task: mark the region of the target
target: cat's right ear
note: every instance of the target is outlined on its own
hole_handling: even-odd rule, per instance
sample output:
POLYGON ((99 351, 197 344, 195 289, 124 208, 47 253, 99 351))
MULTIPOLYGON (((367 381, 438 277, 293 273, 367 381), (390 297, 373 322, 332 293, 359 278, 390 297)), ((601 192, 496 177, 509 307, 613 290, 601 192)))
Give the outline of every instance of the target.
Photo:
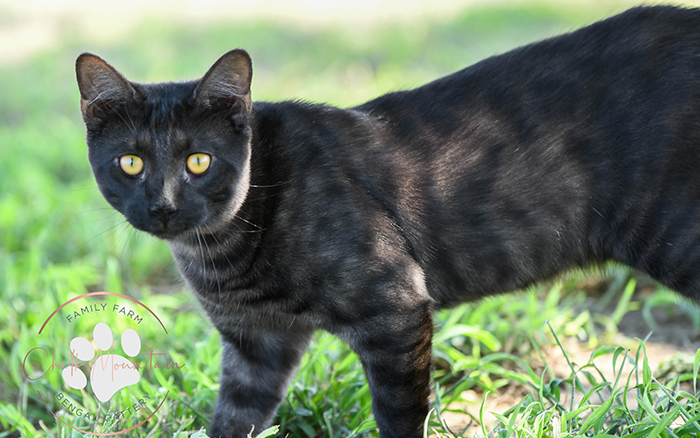
POLYGON ((83 53, 76 59, 76 74, 81 97, 81 111, 86 122, 101 117, 106 109, 116 107, 120 104, 136 97, 137 92, 128 80, 114 68, 98 56, 88 53, 83 53))

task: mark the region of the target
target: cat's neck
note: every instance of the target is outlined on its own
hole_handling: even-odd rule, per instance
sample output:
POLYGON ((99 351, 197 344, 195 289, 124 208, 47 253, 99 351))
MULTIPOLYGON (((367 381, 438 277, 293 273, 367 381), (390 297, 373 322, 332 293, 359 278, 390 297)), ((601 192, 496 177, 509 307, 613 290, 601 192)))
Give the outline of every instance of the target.
POLYGON ((285 264, 279 261, 281 255, 278 250, 292 240, 314 239, 304 233, 313 232, 300 217, 305 216, 304 206, 314 207, 307 202, 309 186, 324 191, 318 175, 339 172, 350 165, 359 184, 369 187, 376 183, 370 178, 373 158, 381 148, 377 142, 377 133, 383 123, 361 111, 297 102, 267 103, 255 102, 250 119, 251 132, 250 177, 249 188, 241 208, 222 226, 216 229, 201 228, 169 242, 179 268, 195 290, 212 292, 221 287, 222 271, 231 277, 226 290, 244 289, 246 284, 260 284, 260 279, 284 274, 285 264), (219 284, 206 278, 205 271, 219 278, 219 284), (296 215, 294 221, 290 220, 290 215, 296 215))
POLYGON ((227 222, 216 228, 206 226, 187 232, 168 242, 178 266, 195 290, 209 289, 203 285, 198 286, 196 279, 206 273, 219 275, 225 271, 230 278, 240 277, 242 282, 245 276, 253 271, 258 254, 258 250, 266 233, 273 225, 280 192, 285 184, 285 177, 279 166, 275 166, 274 149, 281 146, 276 144, 275 133, 279 124, 284 122, 275 116, 274 104, 259 104, 258 107, 265 107, 263 111, 252 110, 251 119, 252 134, 251 139, 250 178, 249 187, 243 204, 230 218, 227 222))

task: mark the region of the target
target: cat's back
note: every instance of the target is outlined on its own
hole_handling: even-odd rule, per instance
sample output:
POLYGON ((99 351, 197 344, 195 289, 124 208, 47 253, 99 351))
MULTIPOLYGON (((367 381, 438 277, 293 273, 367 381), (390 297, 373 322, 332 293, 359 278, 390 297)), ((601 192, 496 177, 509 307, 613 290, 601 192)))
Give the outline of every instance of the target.
POLYGON ((442 273, 428 279, 438 301, 449 302, 454 291, 469 290, 474 296, 522 287, 558 271, 563 266, 579 265, 610 258, 651 271, 651 260, 673 257, 637 246, 619 245, 620 232, 646 242, 661 240, 668 224, 659 218, 668 211, 677 212, 689 226, 700 218, 700 116, 700 9, 657 6, 636 8, 579 30, 496 56, 414 90, 388 94, 355 108, 385 122, 384 141, 400 157, 404 167, 423 183, 413 195, 423 200, 424 210, 398 208, 405 214, 404 228, 425 237, 412 243, 424 265, 442 273))
POLYGON ((505 181, 519 181, 534 174, 559 173, 557 169, 573 167, 566 181, 595 178, 602 184, 616 173, 612 161, 631 163, 636 171, 649 176, 658 169, 658 162, 685 157, 695 164, 700 164, 700 34, 700 10, 668 6, 639 7, 573 32, 519 48, 499 56, 495 56, 413 90, 389 93, 354 109, 379 120, 384 124, 377 135, 384 144, 384 149, 402 157, 407 166, 426 169, 434 178, 437 191, 466 189, 457 182, 502 176, 505 181))
MULTIPOLYGON (((681 252, 680 237, 667 237, 667 211, 675 212, 678 222, 689 226, 700 221, 700 55, 700 10, 665 6, 636 8, 588 27, 491 58, 414 90, 391 93, 349 110, 297 103, 258 105, 259 132, 273 148, 281 181, 293 180, 279 211, 294 211, 299 223, 317 217, 336 218, 344 237, 371 235, 378 223, 367 218, 381 213, 400 231, 397 238, 425 271, 429 292, 441 306, 463 300, 465 291, 473 297, 524 287, 568 267, 613 259, 655 273, 650 262, 678 257, 649 247, 665 238, 663 248, 681 252), (625 235, 643 244, 628 246, 625 235)), ((348 247, 363 238, 338 241, 339 234, 324 238, 323 227, 314 230, 318 245, 348 247)))
POLYGON ((482 61, 455 73, 413 90, 388 93, 355 108, 391 121, 405 117, 416 117, 431 121, 430 116, 440 111, 483 111, 476 105, 488 105, 497 109, 499 105, 512 104, 529 99, 534 103, 541 103, 542 99, 566 96, 565 92, 589 90, 614 85, 621 87, 630 86, 633 79, 654 79, 664 73, 667 81, 678 80, 680 84, 698 86, 700 77, 700 8, 685 8, 673 6, 641 6, 573 32, 528 45, 482 61), (512 101, 519 92, 522 98, 512 101))

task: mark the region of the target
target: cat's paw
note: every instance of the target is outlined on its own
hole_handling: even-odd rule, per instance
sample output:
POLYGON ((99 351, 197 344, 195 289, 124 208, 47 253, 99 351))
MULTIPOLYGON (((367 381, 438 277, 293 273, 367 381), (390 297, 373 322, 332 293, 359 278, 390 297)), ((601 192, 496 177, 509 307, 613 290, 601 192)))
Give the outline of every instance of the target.
MULTIPOLYGON (((119 390, 137 383, 140 379, 140 375, 133 363, 123 356, 115 354, 103 354, 98 357, 92 367, 90 374, 90 380, 93 392, 100 402, 109 401, 114 394, 119 390)), ((113 336, 110 327, 104 323, 99 323, 94 327, 93 334, 94 344, 104 352, 109 351, 113 343, 113 336)), ((81 361, 89 361, 95 357, 93 345, 84 338, 78 337, 72 340, 70 345, 72 354, 81 361)), ((122 333, 121 340, 122 349, 130 358, 139 354, 141 347, 140 337, 133 329, 127 329, 122 333)), ((68 366, 63 371, 64 381, 71 387, 77 389, 84 389, 88 381, 85 374, 75 366, 68 366)))

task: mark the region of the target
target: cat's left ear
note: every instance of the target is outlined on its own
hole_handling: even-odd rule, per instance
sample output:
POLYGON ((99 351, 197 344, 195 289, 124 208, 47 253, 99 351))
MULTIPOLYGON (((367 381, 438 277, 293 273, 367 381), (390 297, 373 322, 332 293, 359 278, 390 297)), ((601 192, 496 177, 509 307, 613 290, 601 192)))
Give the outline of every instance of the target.
POLYGON ((202 106, 209 107, 217 103, 221 103, 246 114, 250 111, 252 104, 250 87, 252 76, 252 62, 248 53, 240 48, 228 52, 218 59, 204 76, 197 87, 195 93, 196 102, 202 106))

